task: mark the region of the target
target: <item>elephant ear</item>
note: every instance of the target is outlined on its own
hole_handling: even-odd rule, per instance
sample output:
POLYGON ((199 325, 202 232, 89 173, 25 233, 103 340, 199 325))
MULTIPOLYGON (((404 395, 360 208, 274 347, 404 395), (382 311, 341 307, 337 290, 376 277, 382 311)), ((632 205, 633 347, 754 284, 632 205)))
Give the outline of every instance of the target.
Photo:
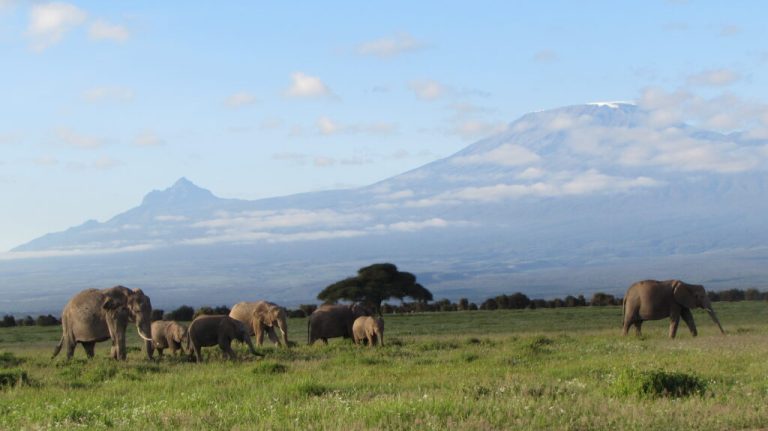
POLYGON ((693 294, 685 283, 683 283, 678 280, 674 280, 672 283, 673 289, 673 295, 676 302, 686 308, 691 309, 696 308, 696 302, 695 298, 693 294))
POLYGON ((103 302, 101 307, 105 310, 114 310, 121 306, 122 304, 118 301, 117 301, 110 297, 106 297, 103 302))

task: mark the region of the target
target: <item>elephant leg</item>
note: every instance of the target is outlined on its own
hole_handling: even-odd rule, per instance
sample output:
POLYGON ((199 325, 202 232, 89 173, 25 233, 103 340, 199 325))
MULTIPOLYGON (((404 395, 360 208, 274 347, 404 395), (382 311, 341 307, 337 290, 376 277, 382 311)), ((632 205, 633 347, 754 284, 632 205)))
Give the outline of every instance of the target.
POLYGON ((257 346, 262 346, 263 344, 264 333, 265 329, 267 329, 260 321, 256 326, 255 334, 256 342, 257 346))
POLYGON ((692 313, 689 308, 685 308, 681 310, 681 316, 688 327, 693 337, 697 337, 697 330, 692 313))
POLYGON ((76 346, 76 343, 69 339, 68 339, 64 342, 66 342, 67 354, 66 352, 67 358, 68 360, 72 358, 74 354, 76 346))
POLYGON ((639 320, 634 322, 635 329, 635 333, 638 337, 642 335, 641 333, 641 329, 643 322, 642 320, 639 320))
POLYGON ((629 329, 632 325, 634 323, 631 319, 627 318, 626 318, 623 323, 623 328, 622 335, 625 336, 628 334, 629 329))
POLYGON ((89 359, 94 357, 94 350, 95 342, 83 342, 82 345, 85 351, 87 356, 89 359))
POLYGON ((321 339, 325 345, 328 345, 328 339, 324 337, 321 338, 321 339))
POLYGON ((220 341, 219 345, 220 349, 224 352, 224 354, 234 361, 236 359, 236 355, 234 351, 232 350, 231 345, 231 341, 227 342, 223 341, 220 341))
POLYGON ((280 342, 278 337, 275 331, 274 326, 270 327, 267 327, 267 334, 270 340, 274 345, 279 346, 280 342))
POLYGON ((675 338, 676 336, 677 331, 679 323, 680 316, 678 314, 671 317, 670 316, 669 337, 671 338, 675 338))
POLYGON ((159 348, 155 349, 157 350, 159 358, 162 358, 164 354, 164 348, 159 348))
POLYGON ((203 362, 203 358, 201 352, 201 348, 200 346, 195 344, 193 347, 194 351, 195 359, 196 357, 196 362, 201 363, 203 362))

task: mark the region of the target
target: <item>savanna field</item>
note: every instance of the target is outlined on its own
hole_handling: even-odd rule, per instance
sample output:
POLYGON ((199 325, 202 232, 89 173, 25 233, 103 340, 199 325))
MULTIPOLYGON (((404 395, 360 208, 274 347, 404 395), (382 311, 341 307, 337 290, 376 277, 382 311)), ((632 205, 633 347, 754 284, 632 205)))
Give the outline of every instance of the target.
POLYGON ((234 362, 225 360, 217 348, 206 348, 206 362, 200 365, 179 357, 147 362, 134 327, 129 327, 129 353, 127 362, 108 360, 109 342, 97 344, 95 360, 88 361, 79 345, 73 361, 49 357, 60 336, 60 327, 0 327, 0 429, 345 429, 643 429, 756 429, 768 427, 768 302, 758 301, 714 304, 728 335, 723 337, 703 311, 694 312, 700 335, 694 339, 682 323, 676 340, 667 339, 667 320, 645 322, 642 338, 621 336, 621 308, 616 306, 526 310, 469 311, 385 316, 384 348, 355 347, 350 340, 332 339, 329 345, 306 346, 306 319, 290 319, 288 337, 298 345, 289 349, 258 347, 264 358, 251 357, 243 345, 234 343, 239 359, 234 362))

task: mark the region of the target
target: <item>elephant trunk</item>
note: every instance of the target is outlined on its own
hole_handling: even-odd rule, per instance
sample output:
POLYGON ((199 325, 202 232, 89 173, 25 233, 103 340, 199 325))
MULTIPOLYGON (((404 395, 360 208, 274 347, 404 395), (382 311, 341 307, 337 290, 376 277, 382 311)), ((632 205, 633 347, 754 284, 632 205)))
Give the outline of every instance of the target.
POLYGON ((721 332, 721 334, 725 335, 725 332, 714 310, 710 307, 705 309, 706 310, 712 319, 717 325, 721 332))

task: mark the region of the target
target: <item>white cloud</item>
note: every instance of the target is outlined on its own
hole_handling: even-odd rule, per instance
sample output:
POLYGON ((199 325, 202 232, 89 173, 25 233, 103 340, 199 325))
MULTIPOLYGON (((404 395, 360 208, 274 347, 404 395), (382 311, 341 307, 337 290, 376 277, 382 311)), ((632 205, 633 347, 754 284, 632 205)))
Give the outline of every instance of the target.
POLYGON ((323 135, 331 135, 340 132, 343 128, 341 125, 327 117, 322 117, 317 120, 317 125, 319 132, 323 135))
POLYGON ((742 32, 742 28, 738 25, 733 24, 729 24, 723 26, 720 31, 720 35, 726 37, 728 37, 736 35, 742 32))
POLYGON ((57 2, 44 3, 36 4, 31 7, 27 34, 31 41, 32 48, 37 51, 42 51, 51 46, 61 41, 65 34, 86 21, 87 17, 87 13, 81 9, 69 3, 57 2))
POLYGON ((96 169, 100 170, 104 170, 111 169, 118 166, 122 164, 120 161, 107 156, 103 156, 93 162, 91 166, 96 169))
POLYGON ((322 156, 318 156, 314 158, 313 162, 314 166, 319 167, 330 167, 336 165, 337 161, 333 158, 322 156))
POLYGON ((528 180, 540 178, 546 174, 546 173, 543 169, 535 167, 529 167, 519 174, 517 175, 517 179, 528 180))
POLYGON ((134 145, 141 147, 147 147, 160 146, 166 144, 154 131, 150 130, 145 130, 138 135, 134 140, 134 145))
POLYGON ((551 63, 557 61, 559 58, 557 53, 552 50, 548 49, 544 49, 537 52, 533 55, 533 60, 538 63, 551 63))
POLYGON ((417 81, 412 81, 409 85, 410 88, 419 99, 430 101, 435 100, 443 96, 446 92, 446 88, 439 82, 432 80, 421 80, 417 81))
POLYGON ((479 120, 464 120, 466 121, 461 121, 451 130, 451 134, 455 134, 466 140, 479 139, 502 132, 506 129, 506 124, 499 122, 487 122, 479 120))
POLYGON ((291 97, 304 98, 331 97, 333 94, 327 85, 321 81, 318 77, 311 76, 300 72, 291 73, 292 84, 286 91, 286 95, 291 97))
POLYGON ((717 87, 729 85, 741 79, 741 77, 737 72, 730 69, 715 69, 713 70, 709 70, 693 75, 688 78, 688 83, 693 85, 708 86, 713 86, 717 87))
POLYGON ((55 166, 59 164, 59 160, 53 156, 47 155, 46 156, 42 156, 37 158, 33 161, 36 165, 43 166, 55 166))
POLYGON ((93 149, 101 147, 105 143, 104 139, 80 134, 69 128, 65 127, 56 128, 56 135, 59 140, 72 147, 84 149, 93 149))
POLYGON ((189 218, 185 216, 175 215, 159 215, 154 217, 155 221, 166 222, 181 222, 189 220, 189 218))
POLYGON ((123 102, 132 101, 134 97, 134 92, 129 88, 109 86, 103 86, 99 87, 94 87, 88 90, 83 93, 83 98, 90 102, 112 101, 117 102, 123 102))
POLYGON ((143 244, 121 247, 114 247, 104 244, 94 244, 89 246, 67 249, 59 249, 42 251, 24 252, 0 252, 0 261, 36 258, 99 255, 103 255, 130 252, 145 251, 157 248, 158 244, 143 244))
POLYGON ((358 48, 358 53, 362 55, 370 55, 382 58, 390 58, 407 52, 411 52, 422 48, 424 46, 407 33, 400 33, 394 36, 379 39, 361 44, 358 48))
POLYGON ((441 218, 433 218, 422 221, 411 221, 399 222, 387 225, 385 227, 388 231, 403 232, 413 232, 423 230, 429 228, 444 228, 449 226, 449 223, 445 220, 441 218))
POLYGON ((517 166, 534 164, 540 161, 541 157, 534 152, 522 146, 513 144, 503 144, 489 151, 477 154, 473 154, 466 156, 454 159, 454 163, 462 165, 473 164, 491 164, 509 166, 517 166))
POLYGON ((245 106, 254 104, 257 100, 255 96, 248 92, 244 91, 240 91, 233 94, 226 98, 225 105, 230 108, 237 108, 245 106))
POLYGON ((96 40, 110 40, 118 42, 124 42, 130 37, 130 33, 126 27, 119 25, 110 23, 102 19, 96 19, 89 27, 89 37, 96 40))
POLYGON ((282 161, 287 161, 297 165, 302 165, 306 164, 308 157, 306 154, 297 153, 289 152, 285 152, 281 153, 277 153, 272 155, 272 159, 282 161))

